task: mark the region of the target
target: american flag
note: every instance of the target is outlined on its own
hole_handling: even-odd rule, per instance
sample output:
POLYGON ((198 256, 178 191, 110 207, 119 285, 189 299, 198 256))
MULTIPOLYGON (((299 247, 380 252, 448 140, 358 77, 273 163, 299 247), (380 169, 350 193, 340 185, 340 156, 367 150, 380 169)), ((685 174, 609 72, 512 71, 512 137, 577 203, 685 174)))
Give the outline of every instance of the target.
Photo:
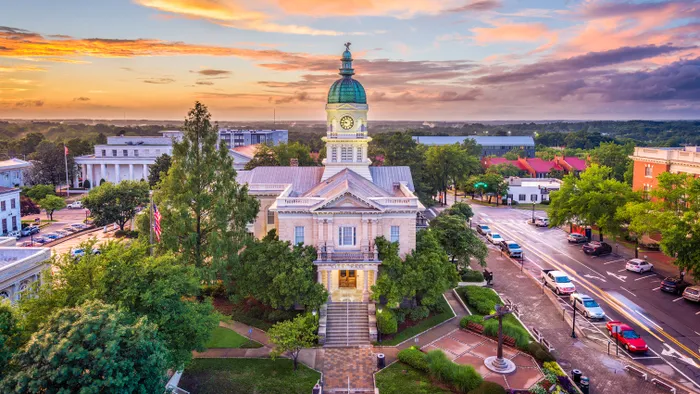
POLYGON ((161 215, 157 208, 156 204, 154 202, 153 207, 153 219, 154 217, 153 229, 157 238, 157 241, 160 241, 161 237, 161 231, 162 233, 160 221, 161 221, 161 215))

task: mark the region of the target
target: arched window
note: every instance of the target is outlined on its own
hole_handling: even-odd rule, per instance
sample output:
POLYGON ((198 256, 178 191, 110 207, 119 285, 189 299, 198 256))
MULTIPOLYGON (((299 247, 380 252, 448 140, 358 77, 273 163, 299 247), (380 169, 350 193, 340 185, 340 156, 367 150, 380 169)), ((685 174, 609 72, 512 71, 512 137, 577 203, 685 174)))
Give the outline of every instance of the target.
POLYGON ((8 293, 3 291, 4 292, 0 292, 0 299, 8 299, 10 298, 8 293))

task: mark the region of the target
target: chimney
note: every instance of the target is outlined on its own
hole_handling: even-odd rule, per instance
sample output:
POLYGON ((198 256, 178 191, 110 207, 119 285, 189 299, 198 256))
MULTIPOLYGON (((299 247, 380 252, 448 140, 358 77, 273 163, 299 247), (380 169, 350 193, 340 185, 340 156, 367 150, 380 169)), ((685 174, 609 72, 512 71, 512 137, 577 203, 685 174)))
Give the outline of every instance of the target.
POLYGON ((291 158, 290 161, 290 166, 293 167, 297 167, 299 166, 298 159, 296 158, 291 158))

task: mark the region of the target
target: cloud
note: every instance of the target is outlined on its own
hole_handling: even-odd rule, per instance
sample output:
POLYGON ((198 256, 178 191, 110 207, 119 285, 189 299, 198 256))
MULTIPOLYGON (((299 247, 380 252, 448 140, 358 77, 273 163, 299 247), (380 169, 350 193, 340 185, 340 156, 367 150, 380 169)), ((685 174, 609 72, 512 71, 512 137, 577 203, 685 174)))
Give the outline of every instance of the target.
POLYGON ((41 107, 46 103, 42 100, 34 100, 28 99, 26 100, 20 100, 15 102, 14 105, 16 107, 41 107))
POLYGON ((316 100, 320 99, 316 97, 312 97, 308 92, 296 92, 289 96, 279 98, 274 100, 275 104, 283 104, 295 102, 302 102, 316 100))
POLYGON ((213 85, 214 83, 210 81, 198 81, 194 83, 197 85, 213 85))
POLYGON ((547 74, 567 72, 575 73, 587 69, 621 64, 676 52, 687 49, 670 45, 657 46, 653 45, 634 47, 626 47, 600 52, 593 52, 583 55, 572 57, 567 59, 544 61, 519 67, 513 71, 495 72, 476 79, 474 83, 481 84, 517 83, 532 78, 536 78, 547 74))
POLYGON ((414 103, 419 102, 448 102, 471 101, 477 100, 478 96, 483 92, 479 89, 468 89, 460 93, 453 91, 431 92, 422 90, 418 91, 410 90, 392 94, 380 91, 376 91, 371 93, 368 100, 372 102, 414 103))
POLYGON ((550 31, 548 27, 541 23, 533 23, 531 24, 496 24, 495 27, 475 28, 470 30, 475 34, 473 38, 477 43, 482 44, 505 41, 518 42, 536 42, 544 39, 551 40, 556 38, 556 33, 550 31))
POLYGON ((41 72, 46 71, 46 68, 32 65, 9 65, 5 66, 0 64, 0 72, 19 72, 23 71, 36 72, 41 72))
POLYGON ((92 100, 88 97, 80 96, 82 97, 77 97, 72 100, 75 101, 79 101, 84 102, 92 100))
POLYGON ((163 77, 159 78, 151 78, 143 79, 141 80, 145 83, 152 84, 169 84, 175 82, 175 80, 171 78, 166 77, 163 77))
POLYGON ((469 3, 459 7, 451 9, 446 10, 447 12, 456 13, 468 12, 477 11, 490 11, 501 7, 502 5, 501 1, 497 0, 476 0, 469 3))
POLYGON ((199 75, 208 76, 231 75, 231 72, 226 70, 210 69, 200 69, 202 70, 192 71, 190 72, 201 74, 199 75))

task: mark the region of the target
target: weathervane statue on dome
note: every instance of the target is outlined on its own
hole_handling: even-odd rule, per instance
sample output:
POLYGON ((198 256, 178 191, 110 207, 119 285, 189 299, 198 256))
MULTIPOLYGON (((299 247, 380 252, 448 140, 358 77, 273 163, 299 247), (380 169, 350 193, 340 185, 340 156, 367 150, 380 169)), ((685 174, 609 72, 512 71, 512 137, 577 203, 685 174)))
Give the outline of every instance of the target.
POLYGON ((347 48, 345 49, 349 51, 349 47, 351 46, 351 42, 347 42, 343 45, 347 48))

